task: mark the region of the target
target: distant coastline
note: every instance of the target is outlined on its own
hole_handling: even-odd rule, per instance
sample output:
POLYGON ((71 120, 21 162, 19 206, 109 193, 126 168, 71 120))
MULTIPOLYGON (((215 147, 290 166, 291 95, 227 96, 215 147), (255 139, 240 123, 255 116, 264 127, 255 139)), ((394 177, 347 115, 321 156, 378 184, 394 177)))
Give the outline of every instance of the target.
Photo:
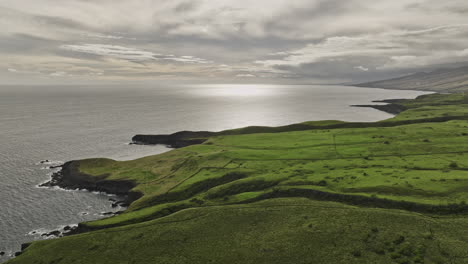
MULTIPOLYGON (((149 134, 140 134, 133 136, 131 144, 148 145, 164 145, 171 148, 179 148, 202 143, 208 138, 213 136, 232 135, 255 133, 271 133, 295 131, 309 130, 314 128, 321 129, 333 129, 343 127, 343 128, 352 127, 353 123, 357 127, 365 127, 365 124, 373 124, 367 122, 363 123, 357 122, 345 122, 335 121, 336 123, 318 126, 311 125, 306 122, 279 127, 269 127, 255 126, 238 129, 215 132, 205 131, 181 131, 171 134, 157 134, 153 135, 149 134)), ((362 107, 371 108, 391 114, 396 115, 408 109, 399 103, 407 99, 385 99, 383 100, 377 100, 372 102, 379 103, 387 103, 385 104, 350 105, 353 107, 362 107)))

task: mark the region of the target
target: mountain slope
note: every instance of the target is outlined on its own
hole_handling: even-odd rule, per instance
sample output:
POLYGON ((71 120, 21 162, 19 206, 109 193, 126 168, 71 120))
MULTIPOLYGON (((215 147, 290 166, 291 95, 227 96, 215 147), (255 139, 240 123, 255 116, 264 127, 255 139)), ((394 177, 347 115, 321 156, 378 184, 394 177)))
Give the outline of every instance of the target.
POLYGON ((448 69, 441 69, 430 72, 423 72, 392 79, 358 84, 355 86, 366 87, 398 89, 404 89, 421 90, 439 92, 447 92, 451 93, 468 91, 468 66, 463 67, 448 69))

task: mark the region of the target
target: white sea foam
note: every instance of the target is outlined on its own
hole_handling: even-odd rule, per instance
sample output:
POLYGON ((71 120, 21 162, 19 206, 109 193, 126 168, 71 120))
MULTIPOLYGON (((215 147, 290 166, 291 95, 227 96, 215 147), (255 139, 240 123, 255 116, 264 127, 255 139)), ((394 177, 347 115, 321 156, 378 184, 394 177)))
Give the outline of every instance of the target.
POLYGON ((65 230, 63 229, 67 226, 69 226, 71 228, 75 228, 79 225, 75 223, 74 224, 62 225, 57 226, 54 228, 40 228, 32 230, 25 235, 36 237, 34 238, 38 239, 39 238, 44 239, 48 239, 56 237, 57 236, 52 235, 48 236, 44 236, 42 235, 47 234, 54 231, 60 231, 62 234, 65 230))
POLYGON ((45 160, 44 160, 42 160, 40 161, 35 163, 35 165, 45 165, 49 166, 44 168, 50 168, 52 166, 60 166, 64 164, 64 162, 62 161, 45 160))

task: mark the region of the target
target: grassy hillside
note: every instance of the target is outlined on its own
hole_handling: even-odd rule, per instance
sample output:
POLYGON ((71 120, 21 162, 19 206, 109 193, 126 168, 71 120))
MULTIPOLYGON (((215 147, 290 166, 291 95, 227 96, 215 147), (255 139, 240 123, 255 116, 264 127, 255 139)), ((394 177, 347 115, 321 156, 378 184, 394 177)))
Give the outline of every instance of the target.
POLYGON ((19 257, 9 263, 165 263, 171 264, 184 263, 347 263, 466 263, 466 254, 468 231, 468 220, 464 217, 437 218, 404 211, 353 207, 331 202, 320 202, 298 198, 294 199, 275 199, 244 205, 204 207, 179 212, 167 217, 127 226, 66 237, 53 240, 36 242, 19 257))
POLYGON ((454 93, 459 92, 468 92, 468 66, 452 69, 442 69, 430 72, 425 72, 413 74, 393 79, 379 81, 360 84, 356 86, 382 88, 397 89, 420 90, 454 93))
POLYGON ((209 138, 203 143, 132 161, 115 161, 108 159, 92 159, 77 161, 81 173, 109 180, 132 180, 136 182, 134 190, 142 193, 142 197, 131 204, 125 213, 105 219, 80 224, 89 232, 58 239, 34 242, 18 257, 7 263, 364 263, 468 263, 468 228, 468 97, 459 94, 443 95, 425 95, 415 100, 398 100, 393 102, 403 106, 406 110, 394 118, 374 123, 323 122, 322 126, 312 125, 307 130, 258 133, 254 130, 247 134, 243 128, 238 135, 219 135, 209 138))

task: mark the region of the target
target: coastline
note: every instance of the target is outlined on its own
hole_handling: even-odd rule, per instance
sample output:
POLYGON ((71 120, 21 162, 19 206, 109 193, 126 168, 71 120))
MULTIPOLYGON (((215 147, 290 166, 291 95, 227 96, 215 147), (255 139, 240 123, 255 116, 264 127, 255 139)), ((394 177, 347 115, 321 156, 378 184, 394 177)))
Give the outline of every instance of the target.
MULTIPOLYGON (((58 171, 53 173, 50 180, 39 185, 39 187, 56 187, 67 190, 85 190, 91 192, 98 192, 120 196, 125 198, 122 200, 113 200, 112 207, 127 207, 134 201, 138 199, 143 195, 139 192, 133 191, 132 190, 136 185, 135 181, 127 180, 111 180, 107 179, 108 175, 90 176, 79 171, 79 160, 73 160, 64 163, 62 166, 56 166, 62 168, 58 171)), ((63 232, 59 230, 54 230, 45 235, 47 236, 59 234, 65 236, 81 233, 90 231, 79 222, 76 226, 63 230, 67 232, 63 232)), ((102 214, 108 217, 122 213, 123 211, 118 211, 116 212, 108 212, 102 214)), ((21 246, 21 251, 25 249, 30 243, 26 243, 21 246)))
MULTIPOLYGON (((63 165, 52 167, 55 168, 60 168, 60 170, 52 174, 50 180, 39 185, 41 187, 57 187, 68 190, 86 190, 90 192, 100 192, 122 196, 126 197, 122 205, 128 205, 142 196, 142 193, 131 191, 136 185, 135 181, 127 180, 111 180, 107 179, 108 175, 92 176, 86 174, 79 171, 79 160, 66 161, 63 165)), ((235 135, 234 130, 227 130, 218 132, 202 131, 181 131, 167 135, 136 135, 132 137, 132 144, 149 145, 164 145, 171 148, 180 148, 192 145, 204 143, 210 136, 225 135, 235 135)), ((396 104, 396 102, 403 99, 389 99, 387 100, 372 101, 377 102, 389 103, 386 105, 350 105, 354 107, 368 107, 372 108, 395 115, 405 110, 401 105, 396 104)), ((77 234, 92 231, 90 228, 80 223, 76 226, 61 234, 65 236, 77 234)), ((313 125, 293 124, 291 125, 283 126, 284 131, 299 131, 303 130, 314 129, 313 125)), ((245 134, 254 133, 271 133, 278 132, 278 130, 268 131, 274 127, 249 127, 245 134)), ((15 257, 19 255, 33 242, 29 242, 21 245, 21 251, 15 253, 15 257)), ((342 124, 315 127, 318 129, 324 129, 341 127, 342 124)), ((345 128, 349 123, 344 123, 345 128)), ((354 122, 358 125, 363 123, 354 122)))
POLYGON ((62 165, 60 170, 52 174, 51 180, 39 185, 41 187, 58 187, 69 190, 84 189, 91 192, 102 192, 126 197, 124 203, 129 204, 141 197, 141 193, 137 192, 131 191, 136 185, 135 181, 127 180, 111 180, 107 179, 108 175, 101 175, 96 177, 85 174, 79 171, 79 161, 75 160, 66 162, 62 165))
POLYGON ((378 103, 387 103, 385 104, 380 105, 374 104, 352 105, 350 106, 355 107, 363 107, 372 108, 394 115, 396 115, 408 109, 404 106, 397 103, 405 99, 387 99, 385 100, 376 100, 371 102, 378 103))
MULTIPOLYGON (((259 133, 271 133, 297 131, 316 129, 324 129, 347 128, 353 127, 353 124, 359 127, 366 126, 366 124, 371 124, 376 122, 344 122, 338 121, 334 124, 316 126, 303 123, 294 124, 278 127, 269 127, 255 126, 229 130, 225 130, 217 132, 203 131, 181 131, 170 134, 157 134, 153 135, 149 134, 138 134, 132 137, 132 142, 129 144, 144 145, 164 145, 170 148, 180 148, 205 142, 209 137, 244 134, 259 133)), ((373 108, 380 111, 394 115, 396 115, 408 109, 406 107, 398 102, 406 100, 413 100, 425 95, 421 95, 413 99, 388 99, 371 101, 377 103, 387 103, 382 105, 378 104, 350 105, 352 107, 360 107, 373 108)), ((438 122, 438 120, 433 121, 438 122)))
POLYGON ((384 104, 370 104, 350 105, 353 107, 363 107, 372 108, 394 115, 396 115, 408 109, 404 105, 400 104, 401 101, 408 100, 414 100, 422 96, 430 94, 437 94, 441 92, 424 89, 407 89, 393 88, 373 86, 369 86, 368 83, 361 83, 359 84, 352 84, 347 86, 363 88, 370 88, 387 90, 404 91, 417 91, 424 92, 428 93, 424 95, 420 95, 413 99, 391 99, 375 100, 371 102, 376 103, 386 103, 384 104))
MULTIPOLYGON (((112 207, 118 207, 116 206, 126 207, 134 201, 138 199, 143 195, 139 192, 131 191, 136 185, 136 183, 130 180, 112 180, 106 179, 108 175, 102 175, 97 177, 88 175, 79 171, 79 160, 72 160, 60 165, 51 166, 52 169, 61 168, 52 174, 50 180, 38 185, 38 187, 47 188, 57 187, 66 190, 74 191, 81 190, 85 190, 89 192, 97 192, 115 195, 125 198, 122 200, 109 199, 113 202, 112 207)), ((91 231, 81 223, 76 224, 66 225, 59 229, 55 230, 50 230, 39 235, 45 238, 67 236, 91 231)), ((33 241, 21 244, 20 251, 14 252, 13 256, 19 256, 26 248, 30 246, 33 241)), ((102 214, 104 217, 108 217, 120 214, 125 211, 118 211, 116 212, 106 212, 102 214)))
MULTIPOLYGON (((127 201, 131 202, 139 198, 138 193, 131 191, 136 185, 135 181, 121 180, 112 180, 108 179, 110 174, 95 175, 92 171, 86 171, 90 174, 80 172, 80 164, 84 164, 82 161, 74 160, 65 163, 59 172, 54 173, 51 180, 40 186, 47 187, 56 186, 66 189, 85 189, 89 191, 96 191, 122 195, 134 196, 127 201)), ((288 191, 272 193, 272 196, 259 196, 259 199, 268 198, 297 197, 310 197, 314 200, 320 200, 326 195, 326 201, 330 200, 342 203, 352 203, 354 198, 358 200, 355 205, 362 205, 361 201, 374 207, 405 210, 426 213, 465 213, 467 209, 465 203, 442 205, 426 205, 417 203, 402 201, 402 202, 383 199, 377 196, 363 197, 357 197, 341 194, 336 195, 331 193, 313 190, 307 192, 299 188, 288 191)), ((350 123, 344 122, 338 122, 322 121, 320 127, 317 123, 311 122, 307 122, 308 129, 326 129, 330 127, 350 128, 373 127, 377 125, 380 127, 397 126, 403 124, 434 122, 443 122, 460 116, 454 116, 449 117, 440 116, 437 115, 431 118, 416 119, 412 120, 385 121, 381 121, 369 123, 359 122, 350 123)), ((221 135, 227 135, 227 131, 215 132, 202 131, 198 132, 183 131, 173 134, 175 136, 171 139, 171 135, 154 135, 155 139, 169 141, 175 139, 179 139, 191 143, 187 145, 200 144, 207 140, 210 136, 221 135), (207 138, 184 138, 184 136, 189 135, 194 137, 203 136, 207 138)), ((372 107, 384 112, 395 111, 401 112, 407 109, 411 109, 411 106, 405 107, 398 107, 406 105, 407 99, 393 99, 389 100, 375 101, 387 103, 390 105, 359 105, 355 107, 372 107), (381 106, 389 106, 384 109, 379 109, 381 106)), ((64 235, 69 235, 92 231, 101 228, 98 226, 88 226, 84 223, 78 225, 77 229, 70 232, 64 235)), ((287 126, 290 129, 306 128, 299 124, 287 126)), ((258 128, 247 130, 251 133, 259 133, 258 128)), ((179 145, 177 141, 172 141, 174 149, 179 145)), ((22 249, 28 248, 29 243, 22 245, 22 249)), ((192 203, 200 202, 200 200, 193 199, 192 203)), ((364 157, 365 160, 372 160, 372 158, 364 157)), ((264 130, 273 129, 263 127, 264 130)), ((245 200, 248 201, 257 201, 255 200, 245 200)))
MULTIPOLYGON (((52 174, 50 180, 38 185, 40 187, 56 187, 68 190, 85 190, 91 192, 100 192, 117 195, 126 197, 123 201, 117 201, 116 204, 123 206, 128 206, 134 201, 140 198, 142 194, 138 192, 131 191, 137 184, 130 180, 107 180, 108 175, 90 176, 79 171, 79 160, 73 160, 50 168, 61 168, 52 174)), ((207 140, 210 136, 234 134, 229 131, 212 132, 208 131, 181 131, 167 135, 134 135, 130 144, 153 145, 164 145, 170 148, 180 148, 196 144, 201 144, 207 140)), ((374 101, 388 103, 388 105, 354 105, 357 107, 369 107, 392 114, 397 114, 403 110, 398 104, 393 104, 401 99, 387 99, 389 100, 374 101), (400 111, 397 113, 392 110, 396 108, 400 111), (386 108, 380 106, 391 106, 386 108)), ((65 230, 62 235, 66 236, 91 231, 79 222, 78 225, 69 230, 65 230)), ((302 130, 311 129, 311 127, 292 124, 284 127, 296 126, 293 130, 302 130)), ((30 243, 26 243, 21 246, 21 251, 25 249, 30 243)), ((122 212, 123 211, 112 214, 108 214, 105 216, 111 216, 122 212)), ((51 233, 60 231, 52 231, 51 233)), ((330 126, 325 126, 324 129, 330 126)))

